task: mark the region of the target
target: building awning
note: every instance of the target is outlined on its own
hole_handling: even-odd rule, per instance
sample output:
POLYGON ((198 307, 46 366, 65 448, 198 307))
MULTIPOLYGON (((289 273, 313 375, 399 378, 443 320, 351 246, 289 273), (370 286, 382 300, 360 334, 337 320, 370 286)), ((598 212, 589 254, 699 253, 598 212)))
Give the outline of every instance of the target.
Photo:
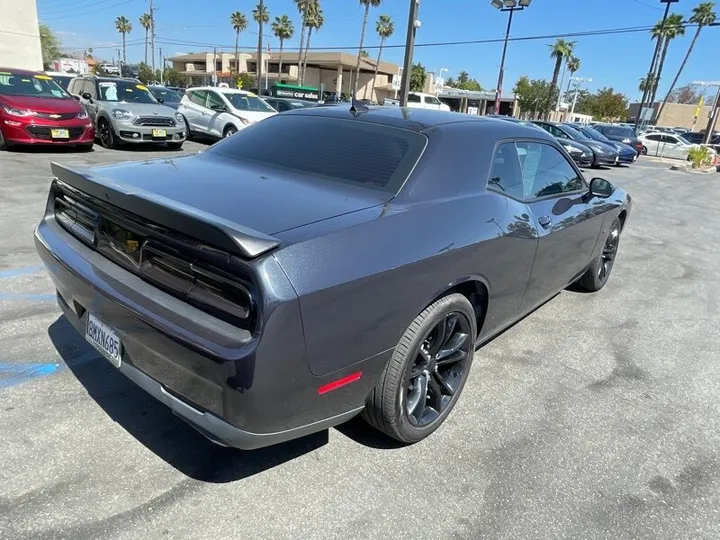
MULTIPOLYGON (((460 89, 445 86, 438 96, 441 98, 467 98, 471 100, 476 100, 495 101, 495 91, 475 91, 460 89)), ((514 102, 516 97, 512 94, 505 94, 501 96, 501 101, 508 102, 514 102)))

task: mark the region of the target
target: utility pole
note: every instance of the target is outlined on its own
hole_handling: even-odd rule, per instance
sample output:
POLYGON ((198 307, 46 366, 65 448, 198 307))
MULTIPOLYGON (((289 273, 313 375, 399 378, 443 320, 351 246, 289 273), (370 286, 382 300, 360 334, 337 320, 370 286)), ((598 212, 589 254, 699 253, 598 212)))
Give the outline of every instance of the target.
POLYGON ((263 45, 263 36, 264 14, 264 0, 259 0, 258 4, 259 16, 259 24, 256 69, 256 81, 258 94, 261 94, 260 90, 262 77, 262 67, 263 45))
POLYGON ((416 32, 421 24, 417 18, 419 10, 419 6, 420 0, 410 0, 409 14, 403 70, 400 94, 400 107, 406 107, 407 105, 412 71, 413 53, 416 32))
MULTIPOLYGON (((635 129, 637 130, 639 124, 642 111, 646 104, 646 100, 649 98, 650 90, 658 82, 654 80, 656 65, 659 56, 662 43, 661 37, 658 37, 653 55, 651 61, 649 71, 645 80, 646 82, 645 87, 638 112, 636 116, 635 129)), ((660 0, 660 2, 666 4, 661 24, 661 30, 664 30, 665 25, 669 12, 672 3, 676 3, 680 0, 660 0)))
POLYGON ((569 82, 574 80, 576 82, 574 96, 572 105, 570 115, 574 114, 574 112, 576 105, 579 93, 580 87, 583 82, 592 82, 592 78, 571 77, 569 82))
POLYGON ((155 49, 154 45, 155 33, 155 12, 153 2, 153 0, 149 0, 149 4, 151 23, 151 59, 151 66, 153 75, 153 79, 155 76, 155 49))
POLYGON ((691 84, 706 87, 717 87, 718 90, 712 103, 707 126, 703 139, 703 144, 708 144, 710 141, 717 122, 718 114, 718 106, 720 103, 720 81, 693 81, 691 84))
POLYGON ((161 62, 160 77, 160 82, 161 86, 163 84, 165 63, 164 62, 162 49, 160 46, 159 51, 159 53, 161 62))
POLYGON ((216 59, 217 51, 217 47, 213 47, 213 59, 212 74, 212 78, 213 86, 217 86, 217 64, 216 59))

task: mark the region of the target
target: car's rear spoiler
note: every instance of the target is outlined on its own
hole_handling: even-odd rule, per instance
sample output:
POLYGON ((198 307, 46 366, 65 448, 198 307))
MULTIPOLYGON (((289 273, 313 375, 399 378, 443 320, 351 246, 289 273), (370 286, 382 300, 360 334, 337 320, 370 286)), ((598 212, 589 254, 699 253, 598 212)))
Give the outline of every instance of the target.
POLYGON ((111 178, 97 176, 87 169, 73 168, 53 162, 51 166, 52 173, 59 181, 99 200, 119 208, 148 221, 193 238, 200 239, 208 244, 245 258, 254 258, 277 247, 281 243, 275 238, 168 198, 134 186, 130 188, 113 182, 111 178))

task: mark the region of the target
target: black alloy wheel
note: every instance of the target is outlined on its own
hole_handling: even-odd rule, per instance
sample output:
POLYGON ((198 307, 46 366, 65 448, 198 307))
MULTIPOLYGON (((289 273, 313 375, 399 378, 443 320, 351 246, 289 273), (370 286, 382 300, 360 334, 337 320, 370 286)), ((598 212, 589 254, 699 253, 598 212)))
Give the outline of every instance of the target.
POLYGON ((459 389, 474 344, 470 336, 470 325, 465 315, 458 312, 450 312, 429 331, 417 350, 414 363, 411 367, 406 378, 405 389, 405 411, 412 426, 424 427, 437 420, 449 404, 452 398, 459 389))
POLYGON ((375 387, 367 399, 362 416, 370 425, 402 443, 409 444, 417 442, 428 436, 444 422, 458 400, 469 374, 475 349, 477 317, 476 308, 463 294, 451 293, 433 302, 412 321, 402 336, 375 387))
POLYGON ((617 220, 612 223, 610 232, 605 242, 601 256, 601 259, 598 270, 598 277, 602 282, 606 281, 612 269, 619 246, 620 230, 620 224, 617 220))
POLYGON ((104 148, 111 149, 115 147, 115 137, 112 128, 107 120, 101 119, 98 124, 99 137, 101 144, 104 148))

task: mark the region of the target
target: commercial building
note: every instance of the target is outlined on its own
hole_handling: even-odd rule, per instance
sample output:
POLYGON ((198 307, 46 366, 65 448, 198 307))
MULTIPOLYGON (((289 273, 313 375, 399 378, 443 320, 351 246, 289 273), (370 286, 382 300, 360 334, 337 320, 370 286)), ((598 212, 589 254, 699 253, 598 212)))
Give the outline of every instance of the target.
MULTIPOLYGON (((707 126, 710 113, 711 107, 707 105, 700 107, 699 112, 696 104, 667 103, 663 110, 661 115, 656 120, 655 125, 671 127, 680 127, 692 129, 694 124, 697 131, 704 130, 707 126), (698 111, 697 120, 695 122, 695 115, 698 111)), ((640 104, 638 103, 630 103, 628 115, 630 121, 634 121, 638 113, 640 104)), ((652 105, 656 115, 660 108, 661 102, 657 102, 652 105)))
POLYGON ((41 70, 43 66, 39 32, 36 0, 0 0, 0 67, 16 68, 36 70, 41 70))
MULTIPOLYGON (((240 52, 237 59, 233 53, 202 52, 173 57, 168 59, 173 68, 190 77, 193 84, 211 84, 215 82, 231 82, 234 72, 255 74, 256 70, 257 52, 240 52)), ((326 93, 349 96, 358 56, 342 52, 322 52, 310 51, 307 58, 307 66, 304 79, 304 86, 315 87, 326 93)), ((381 61, 375 77, 376 60, 361 57, 360 72, 357 98, 370 99, 379 103, 394 94, 393 79, 399 76, 400 68, 396 64, 381 61)), ((282 73, 279 73, 280 56, 275 52, 263 54, 263 79, 260 88, 265 88, 265 79, 267 75, 267 88, 277 83, 296 85, 300 80, 298 53, 293 51, 283 52, 282 61, 282 73)))
MULTIPOLYGON (((495 91, 475 91, 459 89, 445 86, 438 94, 438 98, 444 103, 450 106, 453 111, 478 115, 495 114, 495 91)), ((500 105, 500 114, 508 116, 517 116, 520 110, 514 95, 510 94, 501 96, 500 105)))

